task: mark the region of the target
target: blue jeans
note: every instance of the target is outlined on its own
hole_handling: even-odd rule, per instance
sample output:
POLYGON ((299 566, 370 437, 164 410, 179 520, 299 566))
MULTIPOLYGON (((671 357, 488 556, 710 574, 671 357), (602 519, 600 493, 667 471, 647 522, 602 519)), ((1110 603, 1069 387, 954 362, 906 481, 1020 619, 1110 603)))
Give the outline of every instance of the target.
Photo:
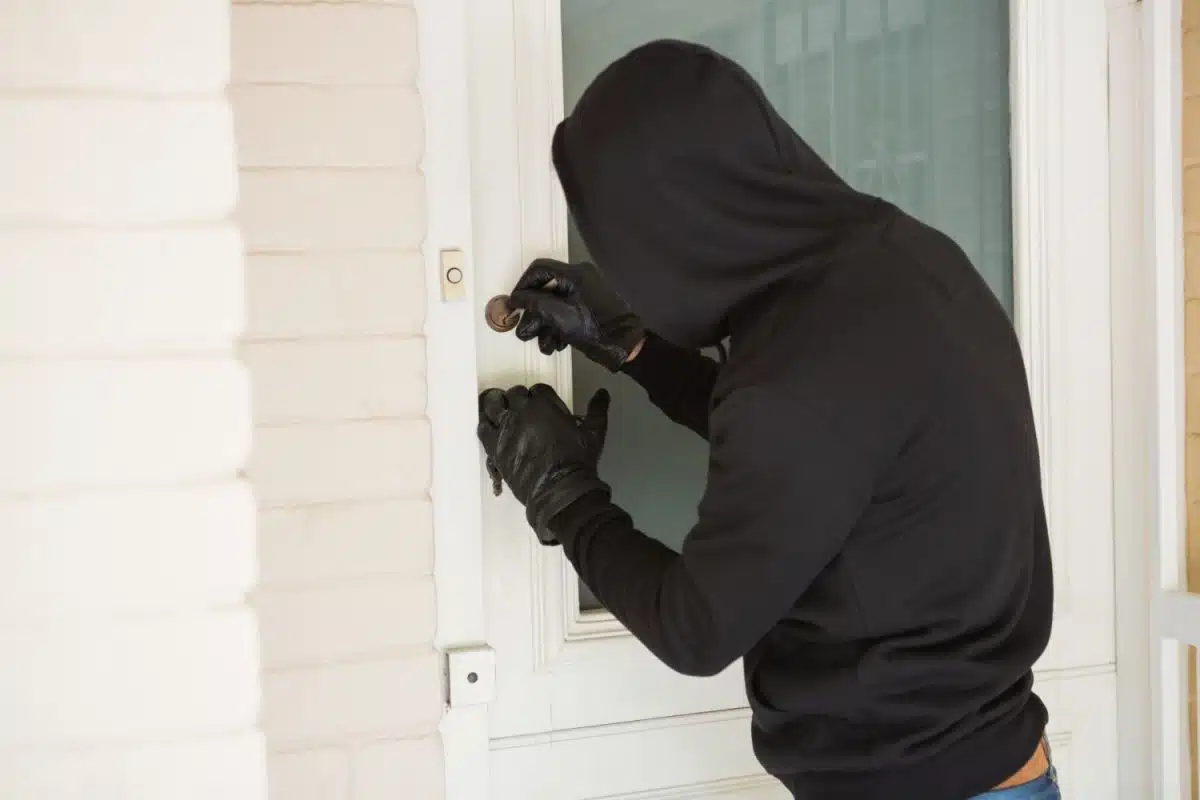
POLYGON ((1045 741, 1045 747, 1047 756, 1051 763, 1048 771, 1039 778, 1031 782, 1009 788, 988 792, 977 796, 970 800, 1062 800, 1062 796, 1059 790, 1056 771, 1052 763, 1049 742, 1045 741))

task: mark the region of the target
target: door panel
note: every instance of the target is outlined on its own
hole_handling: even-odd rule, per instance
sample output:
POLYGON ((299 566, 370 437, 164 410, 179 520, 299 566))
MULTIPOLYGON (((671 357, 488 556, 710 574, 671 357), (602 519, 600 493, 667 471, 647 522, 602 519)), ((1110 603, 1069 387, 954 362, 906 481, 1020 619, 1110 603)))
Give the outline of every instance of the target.
MULTIPOLYGON (((1108 255, 1107 169, 1106 27, 1103 0, 1083 0, 1071 6, 1027 0, 830 0, 788 1, 644 0, 640 3, 567 0, 476 0, 472 10, 472 193, 477 305, 510 288, 524 265, 537 256, 581 257, 549 159, 552 128, 597 69, 638 42, 664 35, 703 41, 736 58, 761 80, 792 122, 853 184, 886 197, 955 235, 1013 314, 1027 357, 1044 463, 1056 575, 1056 622, 1050 650, 1038 665, 1038 688, 1051 708, 1059 758, 1089 765, 1066 784, 1100 798, 1115 781, 1112 697, 1113 647, 1108 255), (1096 713, 1085 728, 1079 708, 1096 713)), ((681 677, 662 666, 609 615, 589 600, 558 550, 538 546, 508 493, 495 500, 485 487, 483 538, 488 641, 496 653, 496 695, 489 707, 494 798, 778 797, 750 755, 740 662, 710 680, 681 677)), ((614 423, 603 471, 640 524, 676 546, 694 517, 705 457, 704 442, 658 417, 627 379, 591 373, 568 353, 552 358, 479 325, 476 335, 481 385, 548 382, 569 399, 609 380, 618 381, 614 423)))
MULTIPOLYGON (((637 45, 659 38, 679 38, 708 45, 737 61, 754 76, 783 117, 855 188, 884 198, 948 233, 964 248, 1008 310, 1012 310, 1012 242, 1009 143, 1008 0, 777 0, 731 4, 726 0, 689 0, 685 9, 676 2, 632 3, 561 0, 564 109, 570 110, 590 81, 607 65, 637 45)), ((635 384, 575 354, 571 359, 573 390, 582 399, 605 387, 613 394, 609 442, 600 467, 615 496, 644 532, 678 550, 695 520, 707 469, 705 442, 661 416, 635 384)), ((585 246, 569 223, 568 251, 571 261, 588 259, 585 246)), ((584 585, 579 587, 582 609, 595 610, 599 605, 584 585)))
MULTIPOLYGON (((618 727, 604 737, 579 734, 510 741, 493 748, 490 761, 494 798, 531 800, 671 800, 727 798, 742 800, 785 800, 790 796, 776 780, 761 774, 749 745, 749 712, 739 711, 713 715, 696 722, 684 717, 618 727)), ((1109 723, 1114 717, 1115 675, 1107 674, 1048 678, 1039 682, 1038 690, 1052 716, 1048 734, 1064 798, 1115 798, 1116 727, 1109 723)))

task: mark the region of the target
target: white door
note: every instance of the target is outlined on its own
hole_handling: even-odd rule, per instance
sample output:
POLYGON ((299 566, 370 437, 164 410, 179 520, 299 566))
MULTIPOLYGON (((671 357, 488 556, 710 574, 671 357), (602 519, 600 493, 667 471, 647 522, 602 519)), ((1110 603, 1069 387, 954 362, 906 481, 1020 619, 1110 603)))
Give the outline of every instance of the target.
MULTIPOLYGON (((1051 711, 1050 735, 1068 797, 1116 798, 1116 725, 1113 606, 1110 321, 1105 0, 597 0, 475 0, 471 8, 472 201, 476 305, 507 289, 534 256, 580 257, 549 159, 552 128, 597 70, 638 43, 665 36, 703 42, 744 64, 799 132, 857 188, 884 196, 956 237, 1012 312, 1025 347, 1042 445, 1056 581, 1056 619, 1051 647, 1037 666, 1037 690, 1051 711)), ((683 678, 662 666, 586 593, 558 550, 539 547, 509 494, 494 500, 485 492, 483 546, 487 641, 495 651, 495 694, 489 706, 491 800, 715 797, 784 798, 752 756, 739 662, 714 679, 683 678)), ((625 378, 603 375, 569 352, 553 359, 479 325, 476 342, 481 387, 545 381, 569 397, 613 380, 614 416, 602 471, 641 529, 676 546, 693 520, 705 465, 703 443, 659 416, 625 378)))

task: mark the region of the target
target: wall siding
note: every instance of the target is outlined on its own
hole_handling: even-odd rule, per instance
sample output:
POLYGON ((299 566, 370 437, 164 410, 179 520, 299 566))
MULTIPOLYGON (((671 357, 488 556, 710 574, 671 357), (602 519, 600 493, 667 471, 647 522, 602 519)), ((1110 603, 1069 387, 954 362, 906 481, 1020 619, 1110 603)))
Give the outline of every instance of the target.
POLYGON ((256 727, 260 709, 260 651, 254 614, 244 601, 255 580, 255 506, 248 486, 240 478, 251 443, 249 382, 233 348, 244 321, 243 253, 232 215, 237 197, 233 120, 225 92, 230 70, 230 10, 227 0, 39 0, 5 4, 0 17, 0 420, 0 738, 0 797, 24 800, 130 798, 259 800, 266 796, 264 745, 256 727))
MULTIPOLYGON (((1183 93, 1182 131, 1184 232, 1185 238, 1185 286, 1186 435, 1187 555, 1188 585, 1195 592, 1200 585, 1200 0, 1182 0, 1182 32, 1181 49, 1183 93)), ((1197 784, 1196 677, 1194 648, 1190 648, 1189 695, 1190 744, 1192 763, 1192 797, 1199 797, 1197 784)))
POLYGON ((432 644, 436 618, 429 486, 431 457, 426 402, 422 241, 425 234, 424 186, 420 168, 424 135, 417 84, 416 12, 408 2, 238 2, 233 2, 233 103, 242 191, 239 212, 246 249, 248 324, 241 348, 254 387, 253 450, 248 471, 259 503, 260 585, 252 600, 260 615, 263 668, 263 727, 269 748, 269 794, 278 800, 372 800, 389 797, 424 800, 443 796, 443 760, 436 730, 443 708, 441 661, 432 644))

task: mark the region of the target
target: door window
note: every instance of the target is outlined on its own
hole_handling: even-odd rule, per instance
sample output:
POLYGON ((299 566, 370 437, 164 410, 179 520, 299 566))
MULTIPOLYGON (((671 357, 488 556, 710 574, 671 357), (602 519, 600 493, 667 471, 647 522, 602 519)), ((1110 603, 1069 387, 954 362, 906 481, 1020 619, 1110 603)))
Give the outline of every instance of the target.
MULTIPOLYGON (((1009 0, 643 0, 561 0, 564 106, 569 111, 589 82, 607 65, 637 45, 659 38, 677 38, 706 45, 738 62, 761 83, 768 97, 789 123, 854 187, 886 199, 950 235, 965 250, 1006 309, 1012 310, 1009 58, 1009 0)), ((579 356, 572 357, 573 395, 583 399, 602 386, 613 392, 609 437, 600 472, 612 485, 615 501, 628 510, 640 530, 677 549, 695 521, 707 467, 707 444, 662 416, 628 378, 612 375, 579 356)), ((571 260, 587 259, 586 250, 572 226, 568 241, 571 260)), ((581 607, 586 610, 599 608, 594 596, 580 586, 581 607)))

